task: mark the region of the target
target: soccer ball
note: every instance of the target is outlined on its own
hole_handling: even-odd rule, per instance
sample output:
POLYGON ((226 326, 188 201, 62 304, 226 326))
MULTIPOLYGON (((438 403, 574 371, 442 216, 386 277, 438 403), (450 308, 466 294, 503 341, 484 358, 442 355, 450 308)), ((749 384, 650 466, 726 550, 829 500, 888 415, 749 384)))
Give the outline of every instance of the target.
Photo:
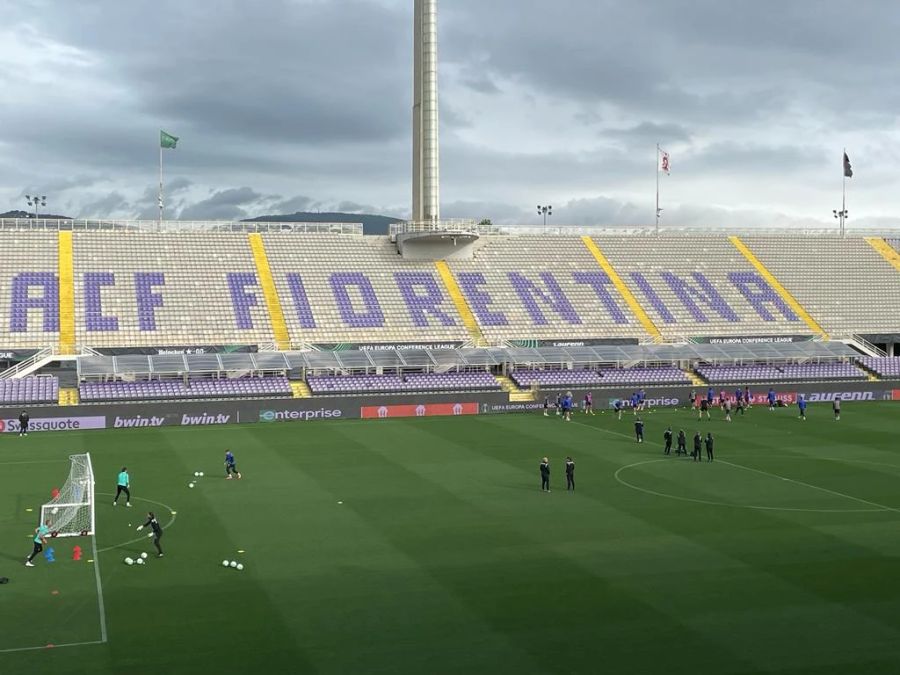
POLYGON ((222 562, 222 566, 224 567, 228 567, 229 565, 229 561, 227 560, 223 560, 222 562))
POLYGON ((139 558, 135 561, 137 565, 142 565, 144 564, 144 560, 143 558, 139 558))
POLYGON ((195 476, 193 477, 199 477, 200 475, 200 473, 196 471, 195 471, 193 475, 195 476))
POLYGON ((236 568, 238 565, 239 564, 235 561, 231 561, 228 565, 232 568, 236 568))
POLYGON ((243 564, 239 563, 238 563, 236 567, 237 570, 242 571, 244 568, 243 564))
POLYGON ((51 511, 52 516, 57 514, 59 509, 57 507, 53 507, 51 511))
POLYGON ((194 488, 195 484, 192 482, 190 483, 189 483, 188 487, 190 488, 194 488))
POLYGON ((140 556, 142 560, 143 558, 145 561, 148 557, 148 555, 146 552, 142 552, 140 556))
POLYGON ((199 472, 199 477, 204 477, 204 472, 200 471, 202 472, 199 472))
POLYGON ((125 564, 130 566, 134 564, 134 560, 132 558, 128 557, 127 556, 124 560, 125 564))

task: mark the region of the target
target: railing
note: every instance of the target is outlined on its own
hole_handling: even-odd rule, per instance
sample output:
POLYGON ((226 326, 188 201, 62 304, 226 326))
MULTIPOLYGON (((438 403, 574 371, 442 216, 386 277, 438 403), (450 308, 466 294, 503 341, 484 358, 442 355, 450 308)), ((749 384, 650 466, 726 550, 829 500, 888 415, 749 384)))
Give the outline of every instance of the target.
POLYGON ((51 347, 45 347, 29 358, 20 362, 6 370, 0 373, 0 379, 12 379, 17 377, 21 372, 25 371, 44 359, 54 354, 55 350, 51 347))
POLYGON ((64 230, 79 231, 166 232, 194 233, 199 232, 255 232, 266 233, 285 232, 309 234, 363 235, 363 227, 362 223, 323 223, 277 222, 209 221, 160 221, 75 219, 11 218, 2 218, 0 222, 0 230, 33 230, 56 231, 64 230))
POLYGON ((883 357, 887 356, 887 352, 859 335, 853 334, 846 334, 837 337, 839 339, 857 348, 871 356, 878 357, 883 357))

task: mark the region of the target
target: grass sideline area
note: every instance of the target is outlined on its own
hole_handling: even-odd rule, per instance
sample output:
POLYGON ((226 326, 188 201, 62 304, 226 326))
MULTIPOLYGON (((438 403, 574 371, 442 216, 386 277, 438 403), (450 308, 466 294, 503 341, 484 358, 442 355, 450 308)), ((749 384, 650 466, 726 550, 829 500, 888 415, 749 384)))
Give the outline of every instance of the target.
POLYGON ((843 419, 835 424, 828 404, 810 405, 808 422, 798 421, 795 408, 771 412, 759 407, 728 425, 717 410, 701 423, 686 409, 646 413, 645 444, 634 443, 631 414, 575 415, 573 423, 529 415, 51 433, 0 436, 0 574, 12 580, 0 589, 0 674, 243 673, 564 673, 879 674, 900 672, 900 406, 890 403, 844 404, 843 419), (42 502, 66 479, 69 454, 90 451, 97 476, 98 560, 92 564, 89 541, 55 540, 56 563, 38 557, 34 570, 22 566, 42 502), (662 433, 670 423, 674 430, 714 432, 717 460, 710 464, 662 457, 662 433), (155 559, 151 542, 134 532, 151 507, 166 527, 163 559, 155 559), (110 506, 117 473, 126 464, 132 476, 133 509, 110 506), (69 647, 39 647, 100 640, 100 615, 94 566, 99 563, 109 642, 69 647), (234 450, 244 480, 223 480, 224 448, 234 450), (553 493, 541 493, 538 463, 543 455, 551 457, 553 493), (568 453, 576 459, 577 493, 566 493, 563 462, 568 453), (144 567, 127 567, 122 561, 145 550, 152 555, 144 567), (84 561, 71 561, 73 544, 85 546, 84 561), (241 561, 245 571, 222 568, 222 559, 241 561), (189 490, 194 470, 207 474, 189 490))

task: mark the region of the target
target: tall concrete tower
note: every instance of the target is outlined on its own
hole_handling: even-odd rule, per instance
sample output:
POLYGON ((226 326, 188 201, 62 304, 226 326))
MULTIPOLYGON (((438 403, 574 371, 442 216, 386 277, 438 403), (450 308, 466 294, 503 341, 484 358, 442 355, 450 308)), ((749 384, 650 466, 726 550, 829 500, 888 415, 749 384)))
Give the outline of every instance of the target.
POLYGON ((414 0, 414 87, 413 110, 413 196, 412 221, 440 221, 439 125, 438 94, 437 15, 437 0, 414 0))

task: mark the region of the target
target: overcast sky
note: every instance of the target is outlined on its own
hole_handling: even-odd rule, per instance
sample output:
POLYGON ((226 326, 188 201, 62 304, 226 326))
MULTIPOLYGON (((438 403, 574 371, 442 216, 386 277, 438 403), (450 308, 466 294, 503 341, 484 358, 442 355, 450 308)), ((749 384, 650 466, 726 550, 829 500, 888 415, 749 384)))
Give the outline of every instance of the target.
MULTIPOLYGON (((900 225, 900 88, 898 82, 900 7, 890 0, 441 0, 439 7, 443 216, 537 223, 536 204, 553 204, 555 224, 648 224, 653 222, 656 142, 671 153, 672 174, 661 178, 663 224, 833 224, 831 210, 841 205, 841 148, 847 147, 856 175, 847 183, 850 224, 900 225)), ((25 207, 24 193, 48 194, 48 211, 72 216, 155 218, 159 128, 181 137, 177 150, 165 151, 168 215, 194 219, 228 219, 301 210, 349 210, 408 216, 410 205, 413 0, 0 0, 0 211, 25 207)))

